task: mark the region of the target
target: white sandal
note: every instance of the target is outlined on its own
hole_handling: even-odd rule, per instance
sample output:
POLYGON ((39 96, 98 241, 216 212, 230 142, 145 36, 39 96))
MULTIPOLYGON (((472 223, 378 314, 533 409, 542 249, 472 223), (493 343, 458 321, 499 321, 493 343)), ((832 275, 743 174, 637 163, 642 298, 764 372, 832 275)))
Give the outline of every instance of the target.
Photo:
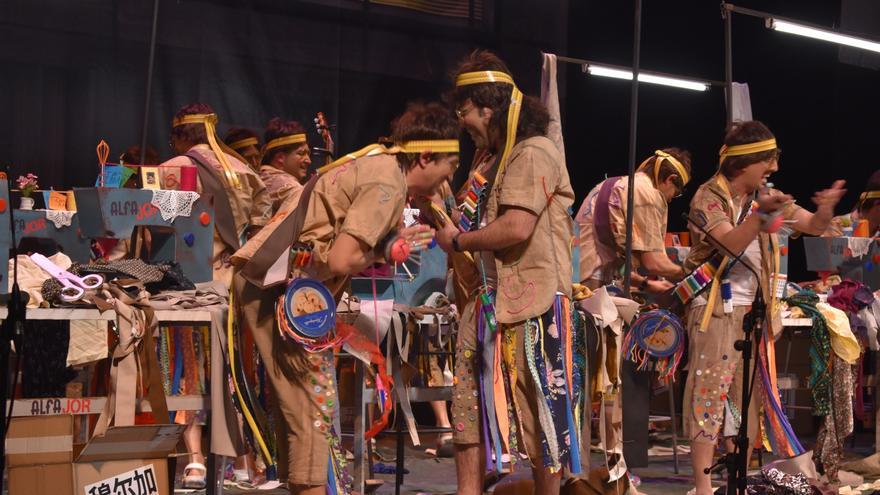
POLYGON ((194 462, 187 465, 184 469, 184 475, 182 487, 186 489, 193 489, 200 490, 206 488, 206 479, 207 469, 203 463, 194 462), (189 471, 200 470, 202 474, 198 475, 188 474, 189 471))

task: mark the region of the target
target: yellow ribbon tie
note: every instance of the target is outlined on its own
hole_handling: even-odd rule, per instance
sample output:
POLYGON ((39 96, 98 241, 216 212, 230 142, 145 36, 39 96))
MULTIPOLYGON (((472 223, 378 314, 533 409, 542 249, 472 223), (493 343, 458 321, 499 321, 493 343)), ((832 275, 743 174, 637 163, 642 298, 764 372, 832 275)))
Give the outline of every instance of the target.
POLYGON ((777 149, 777 143, 775 138, 765 140, 756 142, 730 146, 724 145, 721 148, 719 152, 719 163, 720 165, 727 156, 739 156, 777 149))
POLYGON ((239 150, 248 146, 258 146, 258 139, 255 137, 249 137, 234 142, 229 144, 229 147, 235 150, 239 150))
POLYGON ((229 153, 237 158, 241 157, 234 150, 217 139, 216 132, 216 124, 218 119, 216 114, 189 114, 173 120, 173 127, 190 124, 203 124, 205 128, 208 141, 210 147, 217 157, 226 178, 227 184, 238 189, 242 188, 238 175, 231 166, 228 161, 225 154, 229 153))
POLYGON ((687 185, 690 180, 690 177, 685 167, 673 156, 661 150, 655 150, 654 156, 648 158, 640 164, 638 170, 643 172, 646 170, 651 159, 656 157, 654 172, 654 181, 655 185, 659 185, 659 174, 662 163, 664 160, 670 163, 676 171, 682 181, 683 185, 687 185))
POLYGON ((453 139, 451 140, 414 140, 396 144, 405 153, 421 153, 425 152, 432 153, 459 153, 460 147, 458 140, 453 139))
POLYGON ((880 191, 866 191, 861 194, 859 198, 859 202, 860 204, 865 201, 871 199, 880 199, 880 191))
POLYGON ((506 139, 504 147, 500 157, 495 183, 499 181, 503 175, 504 169, 507 165, 507 161, 510 151, 513 147, 516 136, 516 131, 523 98, 522 92, 518 89, 511 76, 503 72, 495 71, 478 71, 460 74, 456 80, 456 87, 468 85, 484 83, 493 83, 510 84, 512 87, 511 99, 508 112, 506 135, 506 139))
POLYGON ((319 175, 324 174, 332 170, 364 156, 373 156, 381 154, 396 154, 401 152, 400 148, 396 146, 389 147, 382 144, 374 143, 354 152, 347 154, 332 162, 331 163, 317 169, 319 175))

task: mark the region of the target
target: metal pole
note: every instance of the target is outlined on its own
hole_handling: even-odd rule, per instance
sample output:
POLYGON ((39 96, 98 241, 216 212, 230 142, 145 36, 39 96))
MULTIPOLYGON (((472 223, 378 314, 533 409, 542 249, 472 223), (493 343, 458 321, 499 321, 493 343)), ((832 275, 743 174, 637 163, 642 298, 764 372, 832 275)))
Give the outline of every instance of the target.
POLYGON ((732 20, 733 12, 727 7, 730 4, 722 3, 722 15, 724 20, 725 80, 725 98, 727 114, 726 119, 727 126, 731 125, 733 117, 732 112, 733 111, 732 104, 733 79, 732 70, 732 20))
POLYGON ((151 32, 151 37, 146 82, 146 90, 144 106, 144 112, 139 163, 143 164, 145 160, 148 132, 148 127, 150 108, 151 91, 154 65, 157 31, 159 4, 159 0, 154 0, 153 17, 151 32))
POLYGON ((629 142, 628 165, 629 169, 628 176, 627 207, 625 252, 624 285, 623 289, 625 297, 629 297, 630 293, 632 262, 633 220, 634 184, 638 107, 638 94, 639 84, 638 80, 640 61, 641 0, 635 0, 635 10, 634 19, 632 80, 629 142))

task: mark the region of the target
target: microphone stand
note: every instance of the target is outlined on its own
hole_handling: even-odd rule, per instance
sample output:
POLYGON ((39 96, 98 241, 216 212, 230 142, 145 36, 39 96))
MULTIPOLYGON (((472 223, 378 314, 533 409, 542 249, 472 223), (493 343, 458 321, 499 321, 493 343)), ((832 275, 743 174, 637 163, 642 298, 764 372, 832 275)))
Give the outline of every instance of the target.
MULTIPOLYGON (((6 436, 14 402, 15 386, 18 376, 18 370, 13 370, 11 391, 9 385, 9 377, 11 354, 13 343, 20 365, 22 345, 21 339, 25 318, 25 306, 18 283, 17 274, 18 267, 14 217, 12 204, 8 202, 7 207, 10 215, 11 245, 10 254, 13 259, 13 282, 7 303, 7 316, 0 327, 0 370, 3 374, 0 384, 0 400, 3 404, 2 413, 0 417, 0 446, 0 492, 2 492, 4 483, 2 474, 5 470, 6 464, 6 436)), ((7 170, 7 181, 11 182, 11 177, 7 170)), ((4 279, 1 283, 8 283, 4 279)))
POLYGON ((734 259, 756 276, 757 288, 751 309, 745 316, 743 322, 744 338, 736 341, 734 345, 735 349, 741 352, 743 367, 741 414, 741 421, 735 441, 735 448, 733 452, 728 452, 722 456, 709 468, 704 469, 705 475, 725 468, 728 474, 726 494, 731 495, 745 495, 747 483, 748 457, 748 421, 751 396, 750 365, 753 353, 752 340, 752 333, 755 333, 756 344, 760 345, 761 333, 766 313, 766 305, 764 301, 760 276, 756 270, 742 259, 741 256, 731 251, 688 215, 682 214, 686 221, 695 227, 729 257, 734 259))

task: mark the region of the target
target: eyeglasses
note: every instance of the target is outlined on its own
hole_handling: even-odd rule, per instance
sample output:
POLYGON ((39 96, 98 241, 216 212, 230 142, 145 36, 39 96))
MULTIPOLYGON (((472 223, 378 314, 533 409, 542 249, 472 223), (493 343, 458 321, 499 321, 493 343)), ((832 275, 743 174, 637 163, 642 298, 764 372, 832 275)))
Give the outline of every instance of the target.
POLYGON ((464 108, 459 108, 455 110, 455 112, 456 116, 460 119, 464 119, 470 112, 472 110, 475 108, 473 105, 469 105, 468 107, 464 108))

